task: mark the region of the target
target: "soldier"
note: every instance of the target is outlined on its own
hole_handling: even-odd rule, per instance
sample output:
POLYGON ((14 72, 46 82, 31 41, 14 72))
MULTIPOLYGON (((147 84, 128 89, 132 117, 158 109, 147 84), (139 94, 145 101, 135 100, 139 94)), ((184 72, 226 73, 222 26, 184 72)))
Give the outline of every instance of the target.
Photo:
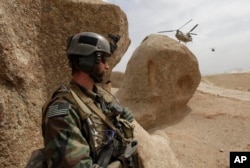
POLYGON ((109 68, 106 58, 110 57, 116 48, 116 43, 119 40, 113 38, 113 42, 109 42, 106 38, 96 33, 90 32, 83 32, 68 38, 67 50, 66 51, 72 71, 72 81, 67 85, 61 85, 53 94, 52 98, 43 106, 42 130, 44 142, 43 156, 45 157, 45 161, 44 166, 51 168, 73 168, 126 167, 139 167, 139 159, 137 151, 137 140, 134 139, 133 131, 134 127, 132 123, 134 119, 131 111, 126 107, 122 107, 114 96, 97 84, 102 82, 105 74, 109 68))

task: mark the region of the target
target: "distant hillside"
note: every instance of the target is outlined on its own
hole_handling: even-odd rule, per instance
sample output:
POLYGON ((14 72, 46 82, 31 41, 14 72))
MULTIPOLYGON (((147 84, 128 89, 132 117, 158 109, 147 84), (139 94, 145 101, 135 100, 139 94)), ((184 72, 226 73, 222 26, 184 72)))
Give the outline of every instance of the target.
POLYGON ((246 69, 248 70, 240 68, 239 68, 236 68, 232 69, 229 71, 225 73, 243 73, 250 72, 250 69, 246 69))
POLYGON ((235 89, 245 91, 250 91, 250 71, 248 72, 242 73, 236 72, 238 73, 228 73, 215 75, 211 75, 203 76, 202 79, 205 80, 212 82, 215 85, 229 89, 235 89))

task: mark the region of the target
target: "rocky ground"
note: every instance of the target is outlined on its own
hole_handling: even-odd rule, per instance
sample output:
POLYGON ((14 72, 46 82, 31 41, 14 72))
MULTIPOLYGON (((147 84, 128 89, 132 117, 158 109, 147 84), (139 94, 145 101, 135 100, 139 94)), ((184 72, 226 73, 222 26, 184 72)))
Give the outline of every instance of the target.
POLYGON ((204 76, 199 87, 190 101, 189 101, 188 106, 190 107, 191 111, 184 119, 172 125, 160 129, 164 130, 170 138, 170 145, 183 168, 197 168, 225 168, 229 167, 229 151, 250 151, 250 73, 242 73, 240 74, 228 74, 208 76, 204 76))

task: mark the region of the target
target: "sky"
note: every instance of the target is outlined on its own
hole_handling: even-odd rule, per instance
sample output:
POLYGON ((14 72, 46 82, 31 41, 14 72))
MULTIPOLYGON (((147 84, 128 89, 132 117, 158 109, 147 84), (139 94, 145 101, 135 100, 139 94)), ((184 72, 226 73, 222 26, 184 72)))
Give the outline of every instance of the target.
MULTIPOLYGON (((142 40, 147 36, 151 34, 156 34, 160 31, 170 30, 174 30, 179 28, 191 19, 193 20, 179 30, 183 32, 189 32, 197 23, 198 25, 192 32, 198 34, 193 36, 193 41, 185 44, 196 57, 198 59, 200 71, 202 75, 217 74, 228 72, 235 69, 250 70, 250 0, 176 0, 103 0, 105 1, 119 6, 125 13, 128 19, 129 35, 131 43, 127 51, 118 64, 114 67, 113 71, 118 71, 125 72, 126 66, 135 49, 139 46, 142 40), (215 48, 215 52, 211 52, 211 48, 215 48)), ((174 32, 162 33, 176 40, 174 32)))

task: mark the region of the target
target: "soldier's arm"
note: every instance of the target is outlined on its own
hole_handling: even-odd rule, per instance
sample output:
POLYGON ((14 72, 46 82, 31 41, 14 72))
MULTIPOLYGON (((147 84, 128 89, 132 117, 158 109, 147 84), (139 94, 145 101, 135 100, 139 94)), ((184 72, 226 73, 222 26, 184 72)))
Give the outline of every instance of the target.
POLYGON ((89 146, 85 139, 82 135, 80 128, 81 128, 80 118, 72 107, 69 103, 57 103, 50 106, 47 110, 47 115, 45 124, 43 129, 44 129, 45 156, 49 167, 65 167, 69 168, 74 167, 74 168, 83 167, 92 167, 92 159, 90 156, 90 151, 89 146))

